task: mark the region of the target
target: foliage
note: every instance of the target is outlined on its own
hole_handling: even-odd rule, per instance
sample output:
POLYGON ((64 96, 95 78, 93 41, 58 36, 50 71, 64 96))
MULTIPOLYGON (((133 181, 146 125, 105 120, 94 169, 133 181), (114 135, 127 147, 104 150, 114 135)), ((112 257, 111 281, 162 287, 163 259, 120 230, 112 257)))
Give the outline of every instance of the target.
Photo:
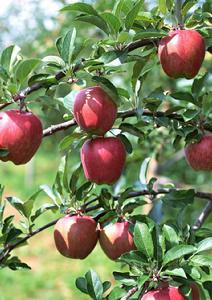
MULTIPOLYGON (((56 52, 42 58, 27 58, 23 56, 19 47, 13 44, 2 51, 0 62, 0 89, 1 109, 11 104, 11 100, 18 101, 24 99, 27 106, 38 110, 47 124, 51 121, 51 112, 55 112, 60 123, 70 122, 64 129, 69 129, 59 145, 62 158, 52 186, 44 184, 27 199, 23 200, 13 196, 3 197, 4 186, 0 186, 0 267, 15 270, 31 268, 15 255, 11 256, 11 251, 17 247, 25 245, 28 239, 56 223, 56 219, 39 227, 38 220, 46 211, 63 214, 73 214, 79 211, 93 216, 98 223, 114 222, 123 216, 133 224, 134 240, 137 250, 124 254, 118 259, 128 271, 112 273, 118 283, 115 287, 108 281, 102 282, 99 275, 93 270, 88 271, 84 277, 77 278, 76 287, 82 292, 97 300, 137 299, 148 289, 155 288, 160 281, 169 281, 171 285, 180 286, 187 297, 191 297, 190 283, 197 282, 203 300, 211 299, 209 284, 211 284, 211 266, 212 234, 209 227, 195 228, 187 217, 194 210, 196 198, 212 199, 204 193, 199 193, 193 188, 179 188, 172 182, 161 182, 155 173, 148 176, 150 165, 155 159, 163 162, 187 144, 199 140, 205 130, 212 131, 211 90, 211 76, 207 64, 211 63, 211 6, 209 0, 192 10, 197 1, 184 1, 180 13, 186 28, 194 28, 204 36, 207 52, 205 62, 197 77, 190 81, 164 79, 157 58, 157 46, 160 38, 166 35, 179 15, 173 0, 159 1, 155 7, 149 8, 143 0, 131 1, 119 0, 102 10, 99 3, 92 5, 82 2, 64 5, 60 13, 74 20, 73 27, 56 39, 56 52), (129 154, 125 170, 119 181, 113 186, 97 186, 85 180, 79 156, 79 152, 83 142, 90 136, 78 128, 73 119, 73 103, 76 92, 85 86, 100 85, 118 105, 119 111, 114 127, 108 135, 120 136, 129 154), (10 203, 22 217, 20 224, 14 223, 14 215, 5 215, 5 208, 10 203), (81 25, 92 29, 88 40, 81 37, 81 25), (35 204, 43 192, 49 199, 49 203, 42 203, 39 208, 35 204), (153 209, 148 217, 144 214, 149 198, 153 209), (133 290, 134 294, 127 295, 133 290)), ((50 135, 60 129, 56 128, 50 135)))

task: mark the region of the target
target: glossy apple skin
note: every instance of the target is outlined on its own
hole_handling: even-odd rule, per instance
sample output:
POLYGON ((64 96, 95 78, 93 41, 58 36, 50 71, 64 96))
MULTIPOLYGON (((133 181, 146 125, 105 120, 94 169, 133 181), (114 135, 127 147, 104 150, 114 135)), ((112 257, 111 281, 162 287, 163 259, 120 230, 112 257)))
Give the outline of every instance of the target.
POLYGON ((188 163, 194 170, 212 171, 212 135, 204 135, 200 141, 201 142, 191 144, 186 147, 185 150, 185 156, 188 163))
POLYGON ((201 66, 204 59, 205 53, 205 45, 204 40, 198 32, 194 30, 173 30, 175 31, 170 31, 169 36, 163 37, 159 43, 158 54, 160 62, 165 73, 169 76, 176 79, 177 78, 186 77, 184 78, 190 79, 196 76, 201 66))
POLYGON ((132 250, 135 250, 135 244, 134 246, 133 236, 129 230, 129 223, 126 221, 122 221, 124 222, 119 222, 105 226, 104 228, 100 230, 99 241, 100 244, 102 249, 107 256, 112 260, 116 260, 118 258, 123 254, 132 250))
POLYGON ((24 164, 31 160, 34 155, 38 149, 41 143, 42 139, 42 126, 41 122, 37 116, 30 112, 26 112, 18 110, 9 110, 0 112, 0 148, 8 149, 9 153, 6 157, 0 157, 0 160, 5 161, 12 161, 14 164, 19 165, 24 164))
POLYGON ((111 129, 115 121, 117 113, 117 106, 109 96, 102 88, 98 86, 93 87, 85 88, 78 93, 75 98, 74 103, 73 111, 74 113, 74 117, 76 121, 81 128, 87 132, 98 135, 102 136, 109 130, 111 129))
POLYGON ((139 299, 142 300, 186 300, 186 299, 183 295, 178 288, 169 286, 169 287, 162 288, 158 288, 154 290, 151 290, 145 294, 139 299))
POLYGON ((125 147, 119 138, 114 137, 110 137, 104 138, 99 136, 98 138, 87 140, 83 145, 81 149, 81 159, 84 172, 85 176, 89 181, 94 182, 98 184, 112 184, 118 180, 122 172, 125 163, 126 155, 125 147))
POLYGON ((83 259, 87 257, 92 251, 95 247, 98 239, 98 234, 97 225, 94 219, 88 216, 65 216, 57 221, 54 231, 54 238, 56 247, 59 252, 64 256, 69 258, 78 259, 83 259))

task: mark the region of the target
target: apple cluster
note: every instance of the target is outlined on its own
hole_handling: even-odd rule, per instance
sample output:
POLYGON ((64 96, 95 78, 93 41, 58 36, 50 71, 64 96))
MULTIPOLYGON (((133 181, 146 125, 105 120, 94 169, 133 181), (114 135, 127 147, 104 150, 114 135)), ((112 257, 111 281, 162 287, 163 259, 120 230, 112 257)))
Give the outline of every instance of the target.
POLYGON ((93 86, 81 90, 75 97, 73 110, 75 119, 79 126, 88 133, 99 137, 87 140, 83 145, 81 151, 81 160, 85 176, 88 180, 97 184, 112 184, 117 181, 121 174, 125 163, 126 155, 125 147, 120 139, 116 137, 104 137, 105 133, 111 129, 115 121, 117 114, 117 106, 108 94, 99 86, 93 86))
POLYGON ((83 216, 79 214, 71 216, 68 215, 59 219, 55 225, 54 234, 54 238, 56 247, 59 252, 64 256, 69 258, 78 259, 83 259, 87 257, 92 251, 95 247, 98 240, 103 251, 110 259, 114 260, 120 257, 124 253, 128 252, 135 249, 134 241, 133 240, 133 236, 129 229, 129 222, 122 220, 124 221, 117 222, 113 224, 112 223, 102 228, 102 226, 96 223, 96 221, 90 216, 83 216))

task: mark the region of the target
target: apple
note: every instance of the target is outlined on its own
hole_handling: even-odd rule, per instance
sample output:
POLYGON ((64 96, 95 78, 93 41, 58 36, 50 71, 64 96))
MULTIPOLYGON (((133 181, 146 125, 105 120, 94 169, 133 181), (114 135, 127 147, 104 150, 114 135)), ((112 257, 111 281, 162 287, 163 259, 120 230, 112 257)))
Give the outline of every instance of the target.
POLYGON ((35 153, 38 149, 41 143, 42 139, 42 126, 41 122, 37 116, 30 112, 28 112, 12 109, 13 110, 4 111, 0 112, 0 149, 4 149, 8 151, 8 155, 0 156, 0 160, 5 161, 11 161, 17 165, 24 164, 31 160, 35 153))
POLYGON ((87 140, 83 145, 81 149, 81 159, 84 172, 85 176, 89 181, 94 182, 98 184, 112 184, 117 181, 121 174, 123 169, 126 157, 126 153, 125 148, 123 144, 119 138, 115 137, 98 137, 98 138, 87 140))
POLYGON ((160 62, 165 73, 169 76, 176 79, 177 78, 184 77, 190 79, 196 76, 201 66, 204 59, 205 53, 205 45, 203 37, 195 30, 174 30, 170 31, 168 36, 162 38, 159 43, 158 54, 160 62))
MULTIPOLYGON (((177 287, 167 286, 163 287, 158 287, 157 289, 151 290, 143 295, 140 299, 141 300, 186 300, 186 298, 185 297, 177 287)), ((199 290, 196 284, 194 283, 191 284, 192 296, 192 300, 200 300, 200 295, 199 290)))
POLYGON ((87 257, 92 251, 95 248, 98 238, 97 222, 93 218, 89 216, 82 216, 78 215, 70 216, 68 215, 58 220, 55 226, 54 232, 54 236, 55 244, 57 249, 63 256, 75 259, 83 259, 87 257))
POLYGON ((204 135, 200 141, 200 142, 189 144, 185 149, 185 156, 187 161, 191 167, 195 170, 200 170, 211 171, 212 169, 212 135, 204 135))
POLYGON ((74 108, 73 106, 74 117, 76 121, 81 128, 87 132, 100 136, 104 135, 107 131, 111 129, 115 121, 117 113, 117 106, 106 92, 102 88, 98 86, 94 86, 80 90, 77 94, 74 100, 74 108))
POLYGON ((148 291, 148 292, 143 295, 140 299, 141 300, 186 300, 185 296, 183 296, 183 295, 178 288, 170 286, 166 287, 160 287, 156 289, 148 291))
POLYGON ((104 252, 110 259, 114 260, 118 258, 123 254, 132 250, 135 250, 135 247, 132 234, 129 230, 129 222, 125 221, 121 221, 123 222, 117 222, 113 224, 110 224, 106 226, 100 230, 99 241, 101 247, 104 252))

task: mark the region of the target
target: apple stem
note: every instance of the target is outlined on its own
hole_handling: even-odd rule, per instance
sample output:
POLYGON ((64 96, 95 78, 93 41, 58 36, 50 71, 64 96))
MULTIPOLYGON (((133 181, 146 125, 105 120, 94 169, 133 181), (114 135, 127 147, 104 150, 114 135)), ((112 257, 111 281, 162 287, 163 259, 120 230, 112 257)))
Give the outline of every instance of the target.
POLYGON ((177 22, 177 27, 179 27, 179 29, 183 29, 184 27, 182 12, 182 0, 176 0, 175 5, 175 14, 177 22))

